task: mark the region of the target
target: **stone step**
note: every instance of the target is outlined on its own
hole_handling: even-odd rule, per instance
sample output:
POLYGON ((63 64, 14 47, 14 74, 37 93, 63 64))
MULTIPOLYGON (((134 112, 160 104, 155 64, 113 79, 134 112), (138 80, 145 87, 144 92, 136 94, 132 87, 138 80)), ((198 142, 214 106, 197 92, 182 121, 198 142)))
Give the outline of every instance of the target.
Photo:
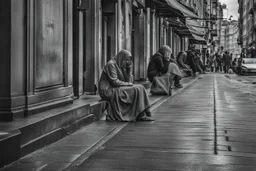
POLYGON ((19 159, 20 155, 20 135, 21 135, 20 131, 16 130, 17 131, 3 132, 1 130, 0 135, 0 168, 7 164, 8 164, 14 161, 19 159))
MULTIPOLYGON (((28 142, 24 144, 21 144, 21 156, 24 156, 38 149, 57 141, 62 138, 68 135, 69 135, 82 127, 88 125, 94 121, 94 116, 93 114, 89 114, 82 118, 81 118, 77 121, 71 123, 65 126, 59 126, 53 130, 49 132, 44 133, 40 136, 39 137, 35 137, 28 142)), ((23 133, 23 135, 30 135, 27 133, 23 133)), ((53 123, 55 122, 53 121, 52 121, 53 123)))
POLYGON ((0 135, 0 148, 9 150, 1 150, 1 154, 5 156, 1 158, 0 163, 0 167, 8 164, 38 149, 57 141, 62 138, 74 132, 84 126, 88 125, 102 117, 105 108, 106 102, 101 100, 98 96, 84 96, 79 99, 75 100, 73 104, 68 105, 61 107, 53 109, 25 118, 8 123, 4 122, 0 123, 0 130, 3 131, 0 135))

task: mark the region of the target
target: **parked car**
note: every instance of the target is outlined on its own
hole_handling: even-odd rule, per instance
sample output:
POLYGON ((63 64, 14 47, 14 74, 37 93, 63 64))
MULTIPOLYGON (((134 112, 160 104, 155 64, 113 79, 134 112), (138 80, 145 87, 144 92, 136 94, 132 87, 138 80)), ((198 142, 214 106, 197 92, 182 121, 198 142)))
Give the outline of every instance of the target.
POLYGON ((237 73, 239 74, 254 73, 256 73, 256 58, 243 58, 242 61, 241 66, 240 70, 241 68, 241 73, 237 73))

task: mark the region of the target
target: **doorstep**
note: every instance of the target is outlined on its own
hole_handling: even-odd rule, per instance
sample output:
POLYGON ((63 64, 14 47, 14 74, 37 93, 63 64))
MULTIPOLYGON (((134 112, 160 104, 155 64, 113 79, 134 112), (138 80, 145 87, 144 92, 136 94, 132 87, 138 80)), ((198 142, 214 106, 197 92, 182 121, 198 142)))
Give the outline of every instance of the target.
POLYGON ((2 167, 24 156, 41 148, 59 140, 68 135, 69 135, 83 127, 92 123, 98 120, 102 117, 106 104, 106 102, 102 100, 97 96, 82 96, 82 97, 73 101, 73 104, 66 105, 58 108, 56 108, 33 115, 26 118, 22 118, 13 122, 0 122, 0 149, 14 149, 6 151, 1 150, 0 167, 2 167), (1 156, 4 155, 4 158, 1 156))

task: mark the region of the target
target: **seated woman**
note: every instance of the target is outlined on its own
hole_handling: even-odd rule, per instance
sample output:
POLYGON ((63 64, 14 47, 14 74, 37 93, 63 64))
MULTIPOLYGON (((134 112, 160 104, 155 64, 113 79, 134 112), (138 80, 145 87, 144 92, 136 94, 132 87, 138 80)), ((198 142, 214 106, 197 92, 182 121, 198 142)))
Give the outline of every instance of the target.
POLYGON ((195 55, 195 61, 196 67, 200 74, 205 74, 205 68, 202 61, 201 60, 201 54, 198 52, 196 52, 195 55))
MULTIPOLYGON (((180 82, 183 76, 179 68, 175 62, 171 62, 170 60, 172 52, 172 50, 169 46, 165 45, 158 50, 158 52, 153 55, 150 60, 147 73, 148 78, 150 82, 152 82, 154 77, 158 75, 162 75, 165 74, 170 75, 171 81, 174 80, 174 83, 175 87, 180 88, 182 88, 183 87, 180 82)), ((171 84, 172 86, 172 81, 171 84)))
POLYGON ((196 69, 194 48, 193 47, 189 47, 192 49, 186 51, 182 51, 178 53, 177 57, 177 61, 178 65, 181 69, 185 69, 186 70, 191 69, 193 73, 194 76, 196 76, 197 69, 196 69))
POLYGON ((132 60, 131 53, 126 50, 122 50, 106 64, 103 70, 98 86, 99 90, 99 94, 101 98, 108 101, 108 106, 107 110, 108 112, 107 116, 107 120, 120 121, 152 121, 151 117, 150 119, 151 114, 149 110, 150 105, 148 97, 145 88, 141 85, 133 85, 131 78, 131 72, 132 60))

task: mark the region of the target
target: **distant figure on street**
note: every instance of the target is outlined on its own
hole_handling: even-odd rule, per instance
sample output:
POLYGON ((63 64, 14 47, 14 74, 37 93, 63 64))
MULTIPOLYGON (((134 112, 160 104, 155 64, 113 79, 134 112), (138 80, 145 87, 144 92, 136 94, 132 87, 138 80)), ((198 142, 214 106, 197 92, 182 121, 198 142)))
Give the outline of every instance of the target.
POLYGON ((107 109, 108 113, 107 116, 107 120, 118 121, 152 121, 151 117, 150 119, 151 114, 149 110, 150 105, 147 93, 143 85, 133 85, 132 80, 131 70, 132 66, 132 56, 130 52, 126 50, 121 50, 118 54, 111 59, 104 67, 98 84, 100 97, 105 100, 108 101, 108 105, 107 109))
POLYGON ((237 74, 242 74, 242 67, 241 69, 242 65, 243 57, 242 55, 238 58, 237 67, 237 74))
POLYGON ((208 49, 206 52, 206 56, 205 54, 206 58, 206 62, 207 66, 209 66, 210 60, 210 55, 208 49))
POLYGON ((223 60, 223 47, 220 48, 222 49, 218 49, 218 52, 216 54, 216 72, 222 72, 222 68, 223 68, 222 64, 223 60))
POLYGON ((209 62, 209 66, 207 67, 209 67, 211 72, 214 72, 215 71, 216 63, 216 53, 214 53, 211 49, 211 54, 209 58, 210 58, 209 62))
POLYGON ((224 55, 223 56, 224 71, 226 73, 228 73, 228 71, 231 65, 230 56, 227 51, 226 51, 224 55))
POLYGON ((206 52, 206 58, 208 59, 210 56, 208 49, 206 52))
POLYGON ((241 58, 245 58, 246 57, 245 50, 246 49, 242 49, 242 51, 240 55, 241 58))
MULTIPOLYGON (((152 82, 154 77, 158 75, 158 76, 163 75, 168 75, 170 76, 170 80, 173 81, 174 81, 174 86, 178 88, 182 88, 183 87, 180 81, 182 79, 182 75, 180 70, 175 60, 171 58, 172 50, 169 46, 165 45, 163 45, 151 58, 149 64, 147 74, 149 81, 152 82)), ((171 83, 172 86, 172 82, 171 83)))
POLYGON ((231 67, 232 65, 232 69, 236 74, 237 70, 237 67, 236 69, 237 65, 237 58, 233 58, 235 59, 232 61, 231 67))

